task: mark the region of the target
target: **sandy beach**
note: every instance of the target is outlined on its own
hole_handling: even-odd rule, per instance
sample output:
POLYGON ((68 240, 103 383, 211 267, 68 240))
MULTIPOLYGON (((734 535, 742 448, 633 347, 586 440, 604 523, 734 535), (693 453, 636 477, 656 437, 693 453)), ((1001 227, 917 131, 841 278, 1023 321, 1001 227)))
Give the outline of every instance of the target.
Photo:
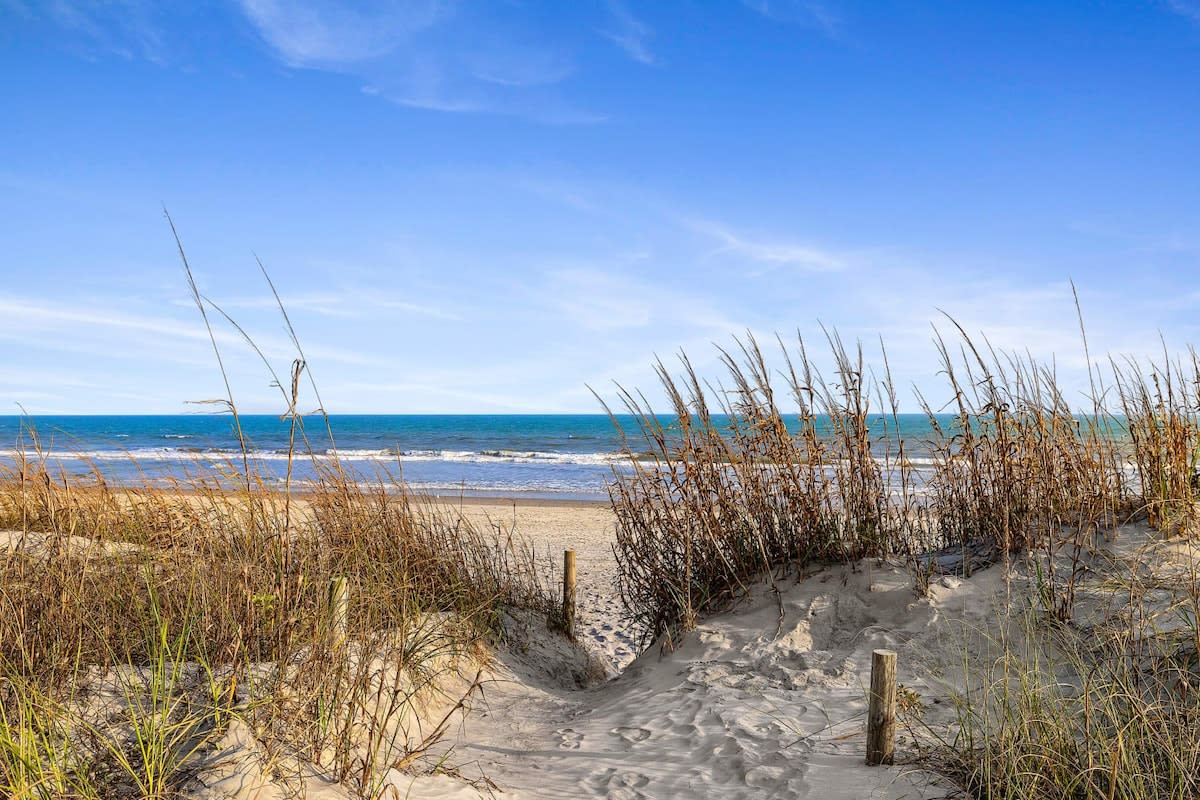
MULTIPOLYGON (((957 796, 955 787, 917 758, 931 731, 947 736, 957 722, 968 662, 973 670, 989 663, 1003 621, 1016 619, 1036 595, 1048 563, 1043 554, 981 568, 969 576, 933 575, 924 595, 916 591, 911 562, 870 558, 763 577, 735 604, 700 620, 695 628, 673 642, 658 641, 643 650, 623 611, 615 584, 615 515, 607 503, 457 497, 441 506, 477 527, 511 534, 537 550, 547 583, 558 585, 563 549, 576 550, 578 570, 578 618, 574 643, 537 614, 515 611, 504 621, 505 635, 491 650, 461 664, 442 679, 443 696, 425 697, 414 706, 417 733, 449 719, 447 731, 414 765, 381 773, 374 797, 477 800, 499 796, 532 800, 575 797, 672 800, 779 797, 892 800, 957 796), (880 648, 897 652, 901 704, 894 766, 865 766, 866 716, 872 652, 880 648), (479 687, 457 706, 475 672, 479 687)), ((1195 542, 1165 541, 1140 521, 1094 539, 1078 557, 1058 552, 1059 566, 1082 563, 1077 614, 1082 626, 1109 619, 1129 595, 1128 575, 1150 589, 1138 596, 1138 613, 1165 614, 1178 603, 1171 582, 1184 584, 1200 562, 1195 542)), ((234 719, 197 759, 186 796, 211 800, 283 800, 297 792, 314 800, 346 800, 356 795, 311 765, 283 780, 248 723, 234 719)), ((95 559, 119 559, 134 551, 115 543, 75 536, 52 541, 95 559)), ((52 536, 7 530, 0 538, 0 548, 44 556, 52 536)), ((306 514, 309 501, 298 500, 295 509, 306 514)))
POLYGON ((600 2, 0 0, 1 125, 0 444, 0 800, 1192 800, 1200 795, 1200 183, 1200 0, 1088 3, 600 2))
MULTIPOLYGON (((509 520, 542 551, 557 552, 569 545, 577 550, 580 576, 579 641, 587 654, 601 659, 610 677, 581 687, 575 682, 586 666, 574 672, 548 667, 574 658, 560 636, 529 626, 524 647, 499 651, 485 693, 439 751, 468 779, 487 780, 513 798, 756 798, 763 797, 902 798, 946 796, 948 789, 929 774, 903 767, 864 766, 866 685, 872 649, 888 646, 901 652, 901 680, 936 710, 948 691, 930 677, 956 659, 955 630, 947 621, 984 625, 1001 582, 998 568, 964 582, 950 579, 927 599, 916 599, 910 575, 899 565, 864 563, 819 570, 798 582, 792 577, 756 588, 744 605, 699 625, 673 653, 656 646, 635 658, 633 632, 624 629, 613 584, 614 517, 605 504, 473 500, 462 504, 460 513, 475 520, 509 520)), ((444 777, 413 779, 407 797, 484 798, 487 793, 444 777)))
MULTIPOLYGON (((438 751, 468 780, 492 782, 506 797, 527 798, 942 797, 948 791, 928 774, 902 767, 865 767, 865 689, 872 648, 893 647, 902 652, 901 682, 940 703, 947 687, 932 684, 926 674, 930 660, 955 658, 946 618, 979 623, 987 616, 1000 571, 936 588, 930 600, 916 600, 908 573, 897 565, 864 564, 820 570, 798 583, 792 578, 759 587, 742 607, 703 624, 673 653, 654 647, 638 656, 634 634, 623 623, 614 584, 614 516, 606 503, 471 499, 458 504, 460 514, 475 521, 510 524, 551 559, 567 546, 576 549, 579 569, 579 642, 586 654, 604 666, 606 675, 579 686, 589 667, 557 634, 528 625, 523 646, 499 651, 483 695, 438 751)), ((410 778, 406 797, 472 798, 489 793, 449 777, 410 778)))
MULTIPOLYGON (((524 647, 499 651, 486 693, 438 751, 456 765, 461 777, 484 781, 513 798, 799 798, 942 798, 960 795, 952 783, 914 764, 916 738, 931 729, 947 733, 955 722, 954 701, 964 687, 964 658, 977 667, 993 657, 1002 619, 1028 603, 1036 583, 1033 564, 995 565, 967 577, 937 577, 924 598, 914 592, 912 572, 902 564, 867 561, 828 567, 758 585, 734 608, 704 621, 673 650, 655 646, 630 661, 625 657, 617 601, 610 588, 612 519, 608 509, 576 504, 518 504, 506 508, 547 549, 573 540, 590 568, 581 646, 604 659, 616 676, 581 687, 572 682, 580 673, 547 671, 546 665, 572 659, 559 637, 532 631, 524 647), (867 688, 872 652, 879 647, 898 652, 901 693, 907 699, 897 737, 897 766, 865 766, 867 688)), ((1127 570, 1144 573, 1151 582, 1177 580, 1200 563, 1195 543, 1164 543, 1142 524, 1133 524, 1089 553, 1087 560, 1096 573, 1079 591, 1088 598, 1083 617, 1108 618, 1120 592, 1105 581, 1127 570)), ((408 796, 460 799, 490 796, 488 792, 437 777, 413 779, 408 796)), ((1163 592, 1145 599, 1147 613, 1165 614, 1174 601, 1163 592)), ((481 503, 464 506, 464 513, 499 514, 503 504, 481 503)))
POLYGON ((612 549, 615 538, 615 518, 610 505, 604 502, 472 498, 460 502, 457 498, 451 502, 467 520, 480 524, 495 522, 507 526, 534 546, 546 565, 545 579, 558 583, 561 579, 562 551, 570 549, 576 552, 577 582, 577 636, 587 649, 596 655, 611 675, 627 666, 637 654, 636 634, 622 618, 621 607, 615 584, 617 568, 612 549))
MULTIPOLYGON (((535 616, 509 619, 510 642, 497 648, 485 664, 483 689, 455 717, 450 733, 416 764, 418 774, 393 771, 385 776, 380 797, 473 800, 498 796, 534 800, 576 797, 635 799, 805 797, 842 799, 944 797, 949 788, 930 773, 904 766, 864 766, 866 686, 872 649, 889 646, 901 654, 900 681, 921 696, 935 719, 949 687, 932 678, 958 659, 958 641, 949 620, 985 626, 1002 583, 998 567, 967 582, 947 580, 923 600, 914 596, 911 575, 900 565, 868 562, 825 568, 754 587, 745 602, 700 624, 673 649, 656 644, 639 653, 637 635, 623 618, 615 584, 614 515, 607 503, 456 498, 446 504, 470 522, 514 531, 544 556, 548 580, 558 580, 562 549, 576 550, 579 582, 576 644, 535 616)), ((204 761, 193 796, 213 800, 265 800, 288 797, 286 787, 272 779, 269 761, 245 726, 235 722, 204 761)), ((304 797, 325 800, 350 796, 314 773, 303 782, 304 797)), ((434 702, 421 713, 426 725, 439 718, 450 706, 434 702)), ((447 698, 465 685, 472 667, 464 665, 461 680, 446 683, 447 698)), ((906 732, 900 732, 899 749, 906 754, 906 732)))

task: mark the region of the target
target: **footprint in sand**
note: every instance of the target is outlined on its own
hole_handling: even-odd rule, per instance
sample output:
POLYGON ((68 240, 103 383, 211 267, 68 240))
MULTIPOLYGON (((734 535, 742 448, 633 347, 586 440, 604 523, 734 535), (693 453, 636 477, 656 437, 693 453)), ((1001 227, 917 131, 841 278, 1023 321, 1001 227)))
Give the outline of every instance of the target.
POLYGON ((785 766, 771 765, 758 765, 747 770, 744 777, 744 781, 747 786, 764 791, 764 796, 775 796, 779 797, 788 796, 801 796, 800 792, 804 786, 802 777, 796 773, 803 769, 793 765, 785 766))
POLYGON ((561 739, 558 746, 561 749, 569 749, 571 750, 580 749, 584 736, 570 728, 555 730, 556 735, 561 739))
POLYGON ((623 741, 629 744, 634 744, 645 740, 650 737, 651 733, 648 729, 633 727, 617 727, 610 730, 610 734, 618 737, 623 741))
POLYGON ((645 800, 649 797, 640 790, 649 784, 649 780, 647 776, 637 773, 625 771, 620 771, 611 768, 603 773, 592 778, 590 782, 595 793, 610 800, 645 800))

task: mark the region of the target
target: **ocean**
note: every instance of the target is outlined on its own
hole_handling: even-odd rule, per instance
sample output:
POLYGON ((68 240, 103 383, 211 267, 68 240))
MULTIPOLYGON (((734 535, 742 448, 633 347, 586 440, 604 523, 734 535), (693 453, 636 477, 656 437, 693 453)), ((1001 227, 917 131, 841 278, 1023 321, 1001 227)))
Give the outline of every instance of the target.
MULTIPOLYGON (((309 442, 297 449, 325 455, 335 447, 342 463, 364 478, 400 476, 414 489, 435 494, 600 500, 607 497, 606 483, 625 466, 622 438, 606 414, 582 415, 334 415, 329 418, 332 442, 321 417, 306 417, 303 424, 309 442)), ((47 456, 69 475, 89 475, 94 465, 109 482, 167 484, 170 480, 213 475, 240 464, 240 451, 230 415, 191 414, 154 416, 0 416, 0 460, 11 462, 18 448, 30 452, 34 435, 47 456)), ((287 465, 289 423, 273 415, 242 415, 243 429, 260 472, 270 480, 282 482, 287 465)), ((900 415, 900 430, 912 459, 920 459, 919 443, 933 436, 928 419, 922 414, 900 415)), ((301 482, 315 477, 312 461, 303 456, 294 461, 294 479, 301 482)), ((616 417, 632 438, 637 429, 632 417, 616 417)), ((646 449, 633 437, 629 445, 634 452, 646 449)), ((882 434, 882 417, 875 422, 882 434)))

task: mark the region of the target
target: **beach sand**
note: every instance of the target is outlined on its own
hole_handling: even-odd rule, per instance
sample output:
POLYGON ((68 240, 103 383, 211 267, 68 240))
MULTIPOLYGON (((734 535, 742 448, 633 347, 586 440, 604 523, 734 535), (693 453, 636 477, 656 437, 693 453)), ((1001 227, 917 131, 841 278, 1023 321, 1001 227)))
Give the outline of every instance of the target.
POLYGON ((561 586, 562 552, 572 548, 576 553, 577 585, 577 636, 587 649, 598 657, 611 676, 628 665, 637 654, 637 634, 622 617, 622 610, 615 584, 617 569, 612 547, 615 541, 615 517, 608 502, 468 499, 460 503, 456 498, 452 504, 464 518, 475 523, 497 522, 510 527, 534 546, 546 567, 544 576, 556 586, 561 586))
MULTIPOLYGON (((765 798, 943 798, 957 793, 940 778, 904 761, 915 754, 916 716, 935 730, 949 731, 955 718, 953 695, 963 687, 963 657, 986 658, 986 639, 1009 609, 1031 597, 1032 571, 995 565, 966 578, 938 577, 923 598, 915 593, 912 573, 901 563, 871 560, 819 568, 759 583, 733 608, 704 620, 671 649, 658 642, 639 654, 637 634, 624 619, 615 586, 615 518, 607 503, 455 499, 450 505, 467 520, 515 530, 543 554, 548 581, 561 581, 561 552, 568 547, 578 552, 579 610, 576 644, 532 614, 508 619, 511 636, 484 664, 482 691, 474 692, 465 711, 456 712, 449 734, 419 762, 426 775, 389 770, 374 797, 468 800, 500 796, 516 799, 584 797, 657 800, 765 798), (897 728, 897 766, 865 766, 867 688, 873 649, 886 648, 898 653, 898 678, 908 707, 897 728)), ((234 723, 200 770, 192 797, 255 800, 289 797, 245 723, 234 723)), ((1161 542, 1141 523, 1110 542, 1098 542, 1097 569, 1110 557, 1150 572, 1200 563, 1195 543, 1161 542)), ((317 800, 351 797, 345 788, 316 774, 304 780, 304 796, 317 800)), ((476 672, 472 665, 459 685, 447 684, 444 704, 425 707, 422 718, 440 720, 476 672)), ((1112 593, 1099 570, 1095 576, 1098 604, 1112 593)), ((37 539, 11 536, 6 546, 38 547, 37 539)))
MULTIPOLYGON (((961 645, 947 619, 984 626, 1002 583, 999 567, 966 581, 937 585, 928 600, 915 597, 910 574, 898 565, 860 564, 819 570, 798 582, 792 577, 758 587, 744 605, 702 623, 673 653, 654 647, 634 659, 634 634, 620 618, 620 604, 613 587, 615 519, 605 504, 472 501, 462 504, 460 513, 475 520, 509 520, 543 552, 572 547, 578 552, 580 595, 579 644, 608 667, 611 678, 579 689, 569 671, 548 669, 550 662, 571 660, 561 636, 529 625, 523 649, 500 651, 481 699, 439 751, 465 778, 491 781, 510 798, 763 798, 767 797, 858 798, 945 797, 951 790, 928 773, 901 766, 868 767, 864 765, 866 692, 872 649, 886 647, 900 653, 900 680, 932 706, 928 716, 949 715, 948 687, 929 676, 953 667, 961 645)), ((436 777, 410 780, 407 797, 484 798, 487 791, 436 777)))
MULTIPOLYGON (((420 763, 437 774, 388 773, 379 797, 443 800, 592 798, 673 800, 759 798, 941 798, 954 791, 928 772, 904 766, 865 767, 865 711, 872 649, 886 647, 899 652, 899 681, 920 696, 930 722, 949 721, 949 685, 931 677, 954 670, 962 645, 950 620, 985 627, 1003 583, 1000 568, 934 590, 929 598, 917 599, 909 573, 899 565, 868 563, 832 567, 758 586, 743 604, 703 622, 673 652, 656 645, 639 654, 613 585, 615 517, 606 503, 454 499, 453 504, 467 520, 511 526, 546 556, 550 580, 560 580, 562 549, 577 551, 579 594, 577 646, 536 618, 511 619, 512 643, 499 649, 486 667, 483 687, 443 740, 420 763)), ((245 800, 285 796, 266 776, 245 731, 234 728, 226 738, 228 759, 200 797, 245 800)), ((339 786, 306 780, 306 796, 318 800, 347 797, 339 786)), ((898 754, 910 753, 903 727, 898 733, 898 754)))

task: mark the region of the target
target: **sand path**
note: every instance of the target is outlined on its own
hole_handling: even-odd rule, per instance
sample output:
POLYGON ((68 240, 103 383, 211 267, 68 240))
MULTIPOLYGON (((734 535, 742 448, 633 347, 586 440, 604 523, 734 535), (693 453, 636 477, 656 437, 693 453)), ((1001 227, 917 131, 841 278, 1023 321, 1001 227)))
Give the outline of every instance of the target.
POLYGON ((577 578, 577 636, 603 662, 612 676, 626 667, 638 653, 638 637, 623 618, 622 609, 615 585, 616 565, 612 549, 615 538, 615 517, 608 503, 578 502, 476 500, 463 503, 456 508, 465 518, 478 524, 494 522, 511 527, 520 535, 533 544, 545 565, 545 578, 551 585, 560 586, 562 553, 566 549, 576 550, 577 578))
MULTIPOLYGON (((699 626, 674 653, 651 650, 631 662, 618 677, 588 689, 575 689, 547 674, 544 665, 562 654, 549 636, 522 653, 504 653, 484 696, 459 731, 450 757, 467 777, 485 776, 511 798, 804 798, 933 798, 952 794, 926 774, 902 767, 864 766, 866 690, 871 650, 884 646, 900 652, 900 681, 920 694, 933 716, 948 713, 948 706, 931 703, 946 696, 946 687, 929 678, 952 664, 958 641, 946 618, 979 623, 988 612, 985 597, 995 590, 995 580, 982 575, 951 590, 940 586, 929 600, 914 597, 909 576, 899 567, 865 564, 825 570, 800 582, 790 578, 759 588, 752 600, 699 626)), ((584 627, 585 641, 619 663, 615 618, 598 616, 584 627)), ((592 580, 601 580, 613 570, 602 562, 601 547, 587 552, 578 516, 570 530, 583 565, 586 551, 592 580)), ((427 786, 410 797, 474 797, 482 794, 446 784, 447 794, 427 786)), ((594 610, 608 609, 607 600, 597 599, 594 610)), ((540 528, 527 524, 523 533, 534 536, 540 528)), ((594 520, 598 525, 609 512, 601 508, 594 520)))

